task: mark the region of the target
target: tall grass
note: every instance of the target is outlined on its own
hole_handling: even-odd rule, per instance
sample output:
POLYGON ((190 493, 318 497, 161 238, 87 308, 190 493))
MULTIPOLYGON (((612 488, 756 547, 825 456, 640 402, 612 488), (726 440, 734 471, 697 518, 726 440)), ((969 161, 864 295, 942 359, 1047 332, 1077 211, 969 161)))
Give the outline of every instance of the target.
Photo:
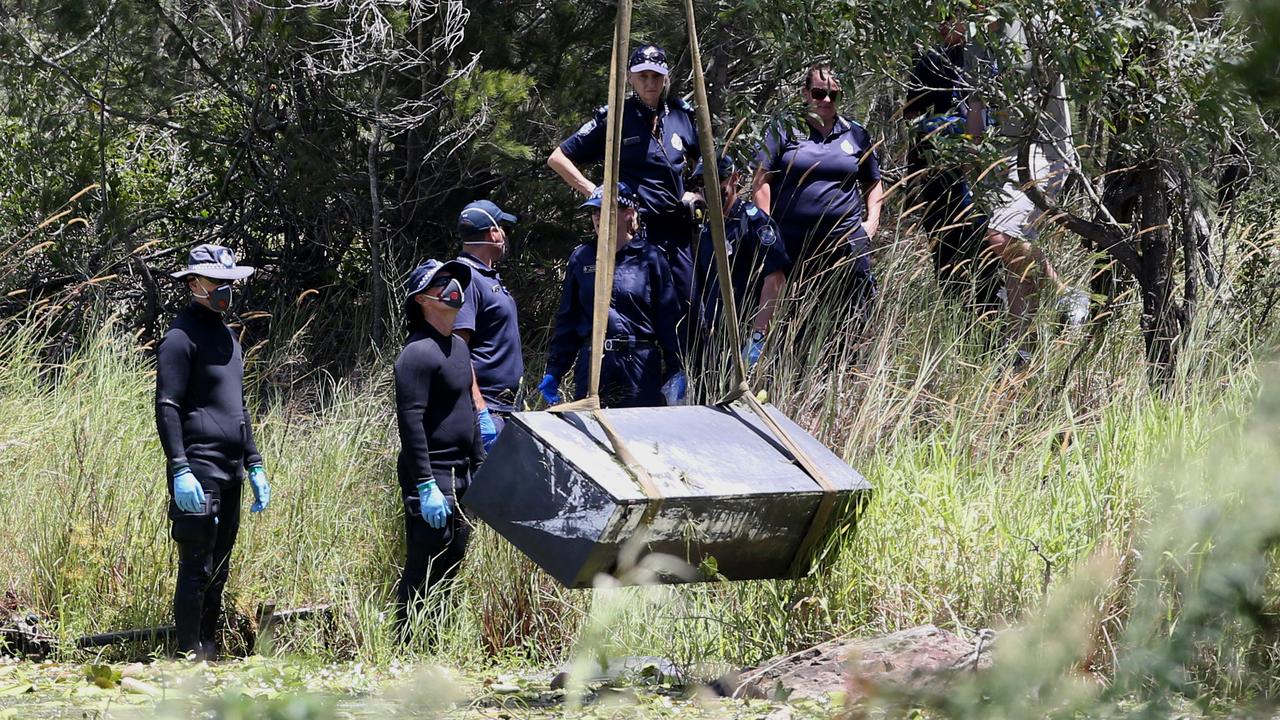
MULTIPOLYGON (((282 628, 273 649, 384 661, 396 653, 431 654, 454 664, 551 662, 566 659, 581 631, 595 638, 599 653, 660 653, 708 674, 717 663, 749 663, 835 634, 883 632, 929 621, 965 633, 1009 624, 1034 607, 1083 560, 1103 548, 1129 549, 1160 495, 1145 479, 1151 466, 1174 452, 1189 462, 1206 462, 1206 440, 1223 421, 1247 413, 1257 386, 1248 338, 1195 335, 1184 348, 1183 377, 1165 393, 1150 388, 1130 308, 1123 307, 1097 342, 1080 333, 1060 333, 1041 318, 1038 350, 1029 372, 1013 373, 995 322, 976 323, 969 309, 940 295, 920 255, 898 247, 878 269, 882 301, 861 330, 830 316, 827 331, 779 332, 753 379, 784 411, 844 456, 875 485, 875 498, 857 529, 823 571, 800 580, 573 592, 562 590, 492 532, 480 527, 457 589, 421 619, 440 627, 436 642, 402 649, 391 644, 389 601, 402 556, 400 518, 394 471, 396 444, 386 366, 369 367, 349 379, 314 382, 296 396, 279 398, 257 414, 257 434, 273 483, 272 507, 262 515, 245 515, 229 588, 234 606, 246 616, 268 599, 280 606, 332 603, 332 615, 282 628), (609 608, 607 628, 588 623, 593 605, 609 608)), ((15 325, 0 344, 0 545, 10 553, 0 568, 0 585, 22 604, 50 616, 65 639, 87 632, 168 623, 175 558, 165 515, 163 461, 152 422, 152 371, 130 338, 108 324, 72 358, 55 367, 38 362, 39 327, 15 325)), ((794 291, 782 314, 782 327, 821 326, 827 305, 813 289, 794 291)), ((1216 320, 1206 311, 1198 328, 1216 320)))

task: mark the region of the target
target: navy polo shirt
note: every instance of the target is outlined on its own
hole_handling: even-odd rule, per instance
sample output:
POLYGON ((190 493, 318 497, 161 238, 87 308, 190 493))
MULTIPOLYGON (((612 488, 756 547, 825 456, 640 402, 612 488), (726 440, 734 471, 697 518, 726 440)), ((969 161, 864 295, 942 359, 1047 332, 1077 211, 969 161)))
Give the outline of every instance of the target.
POLYGON ((872 184, 880 180, 880 166, 871 136, 862 125, 837 116, 833 130, 826 138, 806 123, 803 128, 770 131, 757 163, 770 174, 772 216, 781 231, 789 257, 797 263, 812 254, 812 248, 829 238, 846 238, 852 253, 861 256, 869 251, 869 243, 861 227, 864 214, 863 183, 872 184))
MULTIPOLYGON (((775 225, 770 217, 753 203, 741 197, 736 200, 725 219, 726 247, 729 257, 731 283, 739 313, 743 319, 757 310, 760 291, 764 278, 777 271, 787 272, 792 264, 775 225)), ((721 307, 720 285, 715 262, 715 253, 709 225, 704 223, 701 233, 697 261, 703 325, 707 329, 715 329, 721 307)))
POLYGON ((454 330, 471 331, 469 348, 478 386, 486 403, 491 409, 502 412, 513 412, 516 395, 524 370, 516 303, 495 269, 464 251, 457 259, 473 268, 473 277, 465 293, 465 301, 454 322, 454 330))
MULTIPOLYGON (((658 215, 675 213, 680 207, 680 199, 684 192, 683 177, 686 161, 699 157, 699 146, 694 117, 690 106, 682 100, 672 99, 660 108, 655 126, 655 113, 633 96, 625 101, 622 123, 620 163, 620 179, 634 188, 640 199, 642 213, 658 215)), ((559 149, 578 166, 604 161, 608 106, 600 108, 576 133, 562 142, 559 149)))
MULTIPOLYGON (((606 338, 628 338, 661 345, 665 365, 671 373, 680 368, 676 327, 681 314, 666 256, 641 234, 616 253, 614 282, 606 329, 606 338)), ((558 378, 563 377, 574 363, 579 350, 590 343, 595 282, 596 246, 591 243, 579 245, 570 256, 549 349, 546 372, 558 378)))

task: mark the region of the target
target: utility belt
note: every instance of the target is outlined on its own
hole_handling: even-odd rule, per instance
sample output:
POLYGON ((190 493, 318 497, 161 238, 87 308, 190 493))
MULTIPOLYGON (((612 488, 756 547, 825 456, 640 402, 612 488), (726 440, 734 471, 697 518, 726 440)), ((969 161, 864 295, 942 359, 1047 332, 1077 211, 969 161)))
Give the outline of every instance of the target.
POLYGON ((649 349, 655 347, 656 343, 649 339, 641 338, 631 335, 624 335, 605 338, 603 344, 603 348, 604 352, 628 352, 643 349, 649 349))

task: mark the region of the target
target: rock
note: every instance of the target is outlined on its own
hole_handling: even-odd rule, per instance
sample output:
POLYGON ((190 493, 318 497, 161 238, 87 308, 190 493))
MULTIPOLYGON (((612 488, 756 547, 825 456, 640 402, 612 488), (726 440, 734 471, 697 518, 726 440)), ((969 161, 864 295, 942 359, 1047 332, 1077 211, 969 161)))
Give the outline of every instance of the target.
POLYGON ((805 698, 816 699, 843 692, 848 703, 865 698, 878 687, 916 688, 944 686, 955 672, 986 668, 991 664, 990 639, 986 634, 977 646, 932 625, 924 625, 879 638, 833 640, 793 654, 773 659, 734 678, 725 678, 719 681, 717 689, 731 696, 789 700, 805 698))
POLYGON ((120 683, 120 688, 126 693, 144 695, 150 697, 158 697, 162 694, 159 689, 145 682, 134 677, 124 677, 120 683))

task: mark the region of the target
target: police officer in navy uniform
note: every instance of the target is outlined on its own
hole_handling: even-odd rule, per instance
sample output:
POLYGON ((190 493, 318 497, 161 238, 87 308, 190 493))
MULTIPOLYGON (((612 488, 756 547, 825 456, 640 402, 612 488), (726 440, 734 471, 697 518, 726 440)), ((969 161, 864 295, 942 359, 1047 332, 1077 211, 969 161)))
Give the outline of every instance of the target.
POLYGON ((989 223, 987 214, 977 207, 964 168, 940 152, 946 144, 984 135, 987 115, 969 80, 974 64, 963 21, 951 15, 938 24, 941 44, 919 55, 908 81, 903 117, 913 123, 913 134, 907 157, 912 204, 923 204, 922 226, 929 233, 936 274, 943 289, 952 294, 971 297, 980 310, 996 306, 1003 279, 999 257, 983 251, 989 223))
MULTIPOLYGON (((640 220, 650 242, 665 252, 671 267, 682 317, 688 310, 692 299, 692 241, 695 227, 684 183, 685 164, 699 157, 699 142, 692 108, 684 100, 667 96, 669 68, 666 53, 655 45, 641 45, 630 54, 628 79, 635 93, 624 102, 620 154, 620 179, 638 193, 640 220)), ((562 142, 548 158, 548 164, 570 187, 589 197, 597 186, 582 173, 581 166, 604 160, 607 110, 605 105, 574 134, 562 142)))
POLYGON ((470 527, 459 505, 469 485, 471 474, 485 458, 472 393, 474 378, 471 356, 465 341, 453 332, 455 318, 465 303, 466 291, 473 277, 470 265, 461 262, 428 260, 412 271, 407 286, 405 309, 410 335, 394 366, 396 412, 401 448, 397 461, 397 474, 405 509, 406 559, 397 592, 399 622, 403 638, 409 616, 428 590, 455 577, 469 541, 470 527))
MULTIPOLYGON (((774 221, 746 196, 739 194, 741 175, 730 156, 724 154, 717 160, 723 206, 728 208, 724 220, 731 282, 739 317, 752 329, 742 353, 750 366, 754 366, 763 352, 765 337, 792 264, 774 221)), ((709 225, 704 223, 696 256, 696 270, 702 337, 708 337, 719 326, 722 303, 713 240, 709 225)), ((691 183, 701 190, 704 178, 703 165, 700 159, 693 172, 691 183)))
MULTIPOLYGON (((638 223, 639 200, 626 183, 619 183, 618 195, 616 268, 606 330, 600 381, 600 402, 604 407, 632 407, 682 403, 686 397, 687 380, 678 351, 676 327, 679 309, 666 256, 647 240, 638 223)), ((575 373, 575 396, 584 397, 588 391, 597 245, 593 242, 579 245, 570 256, 549 350, 546 373, 538 388, 549 405, 560 402, 559 382, 572 366, 575 373)), ((581 207, 592 212, 593 225, 599 226, 604 189, 599 187, 581 207)))
POLYGON ((454 333, 462 337, 469 347, 476 378, 473 398, 486 453, 500 433, 506 419, 515 409, 516 397, 524 371, 521 342, 516 304, 495 267, 508 250, 505 226, 517 222, 517 216, 505 212, 491 201, 482 200, 470 203, 460 212, 458 224, 463 250, 457 260, 471 267, 473 279, 466 291, 466 299, 454 322, 454 333))
POLYGON ((839 292, 865 315, 874 296, 875 286, 870 263, 871 240, 877 232, 883 197, 878 154, 873 139, 865 127, 840 115, 839 106, 843 91, 839 81, 827 64, 814 64, 806 73, 803 95, 806 104, 804 125, 797 127, 780 127, 769 132, 759 157, 754 182, 756 204, 776 221, 795 269, 808 276, 829 275, 827 269, 851 265, 851 270, 840 271, 849 279, 839 292))
POLYGON ((191 658, 216 659, 216 632, 222 609, 222 593, 228 578, 230 555, 238 533, 243 480, 247 471, 255 501, 250 510, 261 513, 270 502, 270 489, 260 453, 256 447, 243 389, 243 356, 236 334, 224 323, 223 316, 232 306, 232 284, 251 275, 255 268, 237 265, 233 253, 225 247, 205 244, 190 250, 187 268, 171 275, 186 282, 192 301, 179 312, 157 348, 156 419, 160 441, 167 459, 171 536, 178 546, 178 570, 174 598, 177 650, 191 658))

